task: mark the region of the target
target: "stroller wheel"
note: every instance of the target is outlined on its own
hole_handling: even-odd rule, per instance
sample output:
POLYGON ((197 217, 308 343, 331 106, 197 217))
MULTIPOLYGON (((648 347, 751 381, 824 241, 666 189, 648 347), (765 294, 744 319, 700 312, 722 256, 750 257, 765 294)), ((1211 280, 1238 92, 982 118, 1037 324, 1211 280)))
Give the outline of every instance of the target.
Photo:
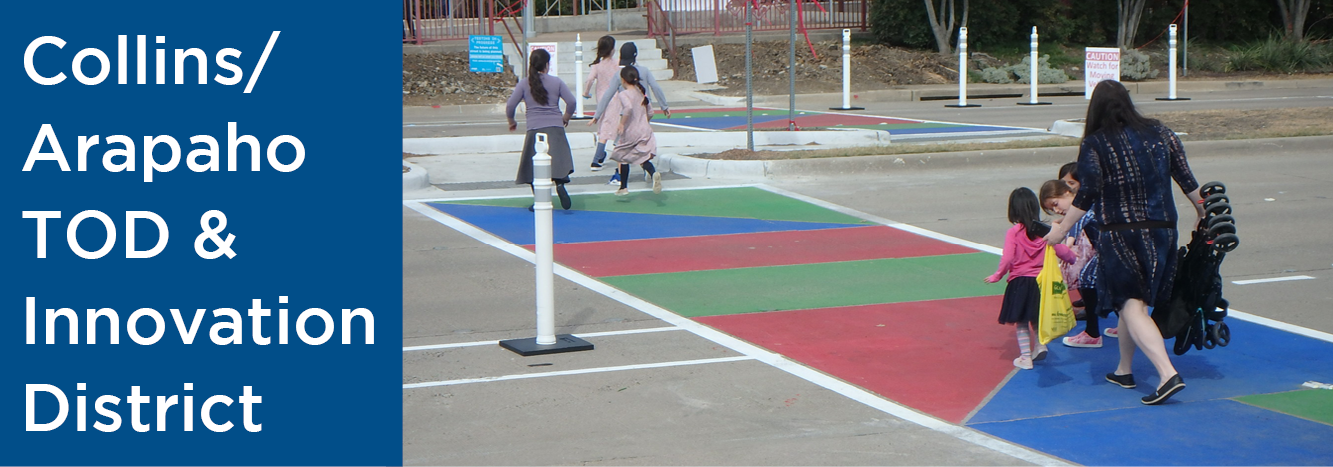
POLYGON ((1203 337, 1202 342, 1204 348, 1208 349, 1212 349, 1217 346, 1217 342, 1214 327, 1210 325, 1207 329, 1207 331, 1203 333, 1203 337))
POLYGON ((1207 197, 1201 201, 1204 206, 1206 208, 1214 204, 1221 203, 1229 203, 1229 197, 1224 193, 1218 193, 1207 197))
POLYGON ((1214 223, 1210 222, 1209 233, 1211 237, 1216 237, 1222 234, 1236 234, 1236 229, 1235 225, 1231 223, 1221 222, 1214 223))
POLYGON ((1223 322, 1217 322, 1210 327, 1210 332, 1213 336, 1213 339, 1218 346, 1224 347, 1228 345, 1231 337, 1229 327, 1223 322))
POLYGON ((1214 181, 1203 185, 1200 189, 1201 196, 1207 197, 1219 193, 1225 193, 1226 189, 1225 185, 1220 182, 1214 181))
POLYGON ((1206 207, 1205 208, 1206 215, 1212 216, 1226 214, 1232 214, 1232 210, 1229 203, 1219 202, 1206 207))
POLYGON ((1225 233, 1215 237, 1211 243, 1217 251, 1228 252, 1235 250, 1239 243, 1238 237, 1233 233, 1225 233))
POLYGON ((1205 226, 1210 229, 1215 225, 1222 223, 1235 224, 1235 220, 1233 216, 1226 214, 1218 215, 1209 217, 1205 226))

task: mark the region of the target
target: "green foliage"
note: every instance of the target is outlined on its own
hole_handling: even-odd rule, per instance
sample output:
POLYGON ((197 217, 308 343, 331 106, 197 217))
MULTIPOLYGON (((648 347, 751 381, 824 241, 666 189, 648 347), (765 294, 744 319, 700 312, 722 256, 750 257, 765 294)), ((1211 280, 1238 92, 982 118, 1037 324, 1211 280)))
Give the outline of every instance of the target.
POLYGON ((1324 72, 1333 71, 1333 45, 1326 41, 1290 42, 1276 35, 1270 35, 1267 39, 1244 46, 1236 46, 1231 49, 1226 71, 1236 71, 1259 70, 1287 73, 1302 72, 1324 72))
POLYGON ((1150 57, 1146 54, 1135 49, 1130 49, 1126 50, 1122 50, 1120 58, 1120 74, 1123 81, 1139 81, 1154 78, 1159 74, 1159 70, 1152 68, 1150 61, 1150 57))
MULTIPOLYGON (((989 67, 981 70, 978 77, 983 82, 999 84, 1017 83, 1026 84, 1030 83, 1029 78, 1031 70, 1030 56, 1024 58, 1020 63, 1001 67, 989 67)), ((1068 76, 1062 71, 1051 67, 1049 61, 1050 55, 1039 57, 1038 64, 1038 84, 1058 84, 1068 81, 1068 76)))
POLYGON ((924 3, 920 0, 875 0, 870 3, 869 18, 869 28, 875 38, 884 44, 923 49, 936 49, 934 37, 930 29, 929 22, 924 3))

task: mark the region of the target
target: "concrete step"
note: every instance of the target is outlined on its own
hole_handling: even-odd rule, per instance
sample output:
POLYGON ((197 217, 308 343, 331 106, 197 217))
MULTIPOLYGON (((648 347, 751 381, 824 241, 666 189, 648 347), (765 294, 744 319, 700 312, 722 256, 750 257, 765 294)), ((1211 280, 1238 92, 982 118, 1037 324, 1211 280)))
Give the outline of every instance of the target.
MULTIPOLYGON (((651 69, 654 79, 658 81, 668 80, 674 78, 674 72, 669 68, 662 69, 651 69)), ((570 87, 571 91, 573 91, 575 87, 576 74, 574 72, 562 70, 556 75, 560 78, 570 87)), ((587 76, 585 72, 584 78, 585 80, 587 76)))

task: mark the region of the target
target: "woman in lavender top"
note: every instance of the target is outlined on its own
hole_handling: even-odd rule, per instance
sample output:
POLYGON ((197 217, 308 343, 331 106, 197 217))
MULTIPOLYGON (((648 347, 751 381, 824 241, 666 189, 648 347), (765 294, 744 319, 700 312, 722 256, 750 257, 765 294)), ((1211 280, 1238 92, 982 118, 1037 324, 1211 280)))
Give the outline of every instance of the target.
POLYGON ((563 209, 570 209, 571 201, 564 185, 570 181, 569 175, 574 172, 570 148, 564 129, 571 117, 575 106, 574 95, 561 79, 547 73, 550 57, 547 51, 539 49, 531 51, 527 78, 520 81, 507 101, 506 112, 510 131, 516 131, 515 111, 519 102, 524 102, 527 131, 516 177, 516 184, 533 184, 533 166, 532 159, 535 154, 536 133, 547 134, 548 152, 551 157, 551 178, 554 183, 563 209), (560 100, 564 100, 565 108, 562 114, 559 105, 560 100))

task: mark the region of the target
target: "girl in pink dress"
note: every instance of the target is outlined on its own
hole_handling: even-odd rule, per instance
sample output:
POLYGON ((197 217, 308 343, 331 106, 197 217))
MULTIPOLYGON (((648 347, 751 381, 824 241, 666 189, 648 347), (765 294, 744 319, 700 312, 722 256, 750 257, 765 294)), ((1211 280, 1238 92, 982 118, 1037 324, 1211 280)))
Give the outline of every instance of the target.
POLYGON ((627 184, 630 164, 640 164, 652 179, 654 193, 661 193, 661 174, 656 171, 651 161, 657 148, 654 133, 649 122, 652 111, 636 67, 625 67, 619 72, 624 86, 613 101, 618 101, 620 118, 616 119, 617 125, 614 150, 610 157, 619 163, 620 188, 615 195, 623 196, 628 194, 627 184))
MULTIPOLYGON (((618 78, 619 66, 612 58, 616 41, 612 36, 606 35, 598 39, 596 50, 596 58, 590 65, 591 69, 583 85, 584 93, 583 98, 596 98, 600 105, 602 95, 615 85, 618 78)), ((598 126, 596 151, 591 166, 591 171, 600 171, 606 156, 605 147, 608 140, 614 136, 615 124, 604 121, 598 126)), ((595 115, 602 115, 604 109, 598 107, 595 115)))

